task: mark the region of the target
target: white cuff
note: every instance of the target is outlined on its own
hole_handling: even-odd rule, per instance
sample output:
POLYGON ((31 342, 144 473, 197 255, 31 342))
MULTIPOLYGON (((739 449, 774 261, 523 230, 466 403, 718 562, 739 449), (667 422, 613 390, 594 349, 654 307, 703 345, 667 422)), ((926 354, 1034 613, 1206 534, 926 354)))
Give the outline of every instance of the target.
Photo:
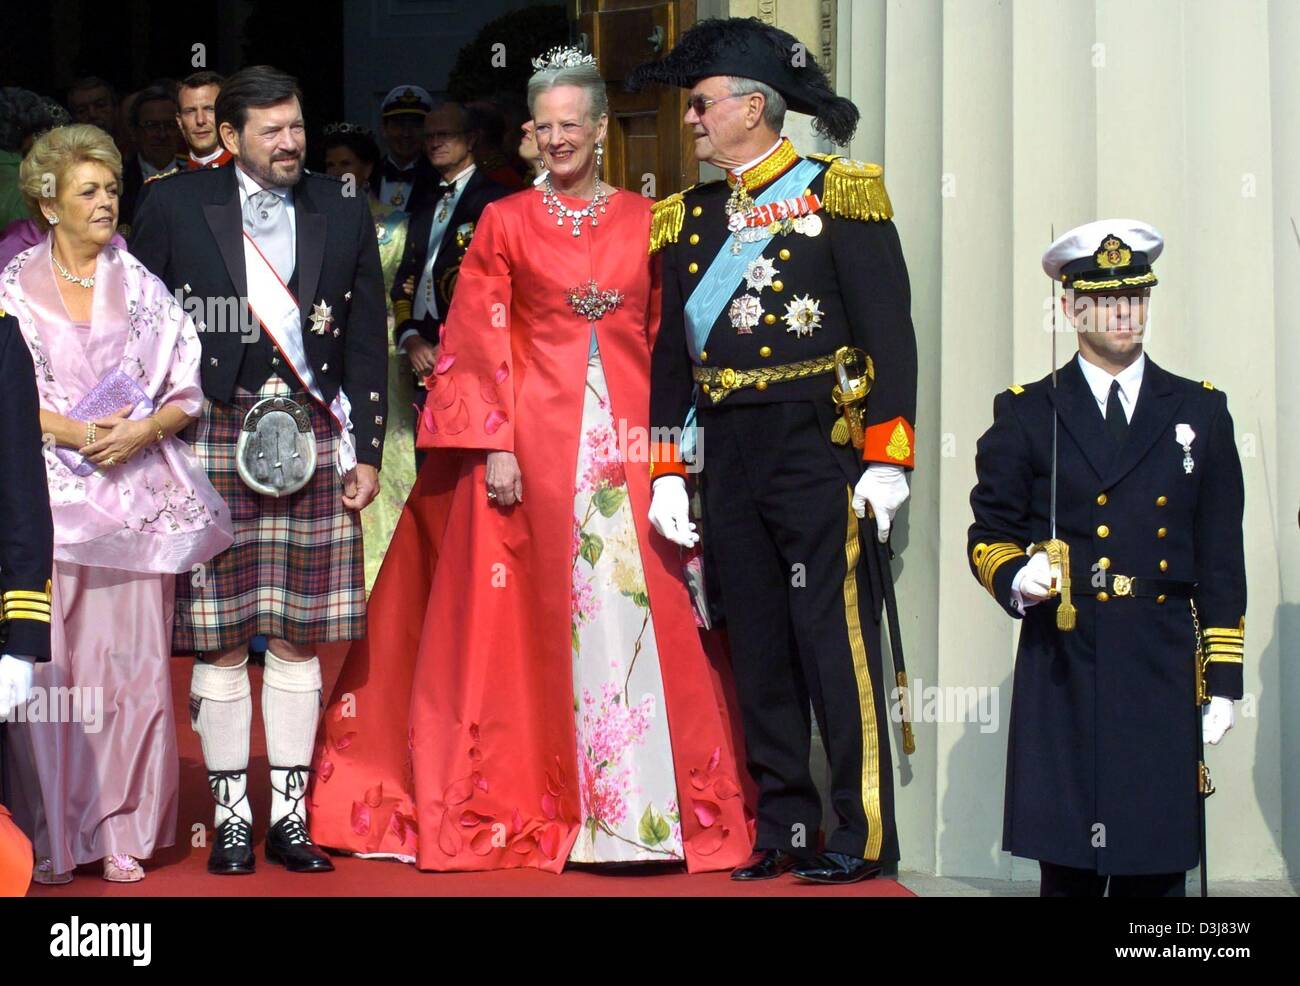
POLYGON ((405 344, 411 336, 421 334, 415 329, 410 329, 408 328, 400 334, 397 343, 397 347, 405 352, 405 344))

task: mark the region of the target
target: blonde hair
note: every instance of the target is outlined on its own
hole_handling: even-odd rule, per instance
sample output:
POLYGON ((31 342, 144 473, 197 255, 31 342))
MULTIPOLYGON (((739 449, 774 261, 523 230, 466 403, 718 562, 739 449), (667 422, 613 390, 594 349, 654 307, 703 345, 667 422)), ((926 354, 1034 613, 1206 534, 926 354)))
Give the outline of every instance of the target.
POLYGON ((34 220, 43 230, 51 227, 40 206, 40 202, 55 197, 47 193, 52 175, 55 189, 75 165, 89 162, 98 163, 109 169, 120 184, 122 173, 122 158, 112 138, 98 127, 87 124, 72 124, 51 129, 37 138, 19 167, 19 188, 34 220))

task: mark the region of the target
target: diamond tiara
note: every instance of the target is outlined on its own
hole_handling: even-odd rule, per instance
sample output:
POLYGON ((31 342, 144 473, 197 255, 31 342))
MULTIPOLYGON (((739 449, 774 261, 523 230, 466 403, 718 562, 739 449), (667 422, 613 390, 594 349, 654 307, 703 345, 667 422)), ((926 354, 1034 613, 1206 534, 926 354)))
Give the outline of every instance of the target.
POLYGON ((571 68, 586 64, 595 65, 596 61, 593 55, 585 53, 580 49, 572 46, 558 46, 551 49, 539 58, 533 58, 531 62, 533 67, 538 70, 561 68, 571 68))

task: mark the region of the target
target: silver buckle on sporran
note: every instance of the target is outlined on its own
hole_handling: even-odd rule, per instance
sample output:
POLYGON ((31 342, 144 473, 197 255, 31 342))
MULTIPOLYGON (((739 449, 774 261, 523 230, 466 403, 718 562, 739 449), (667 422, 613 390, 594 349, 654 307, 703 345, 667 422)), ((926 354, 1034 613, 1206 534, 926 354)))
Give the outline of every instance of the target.
POLYGON ((317 455, 315 438, 308 409, 287 397, 277 396, 261 400, 248 411, 242 425, 236 448, 236 467, 241 480, 254 492, 273 497, 287 496, 303 488, 311 478, 316 467, 317 455))

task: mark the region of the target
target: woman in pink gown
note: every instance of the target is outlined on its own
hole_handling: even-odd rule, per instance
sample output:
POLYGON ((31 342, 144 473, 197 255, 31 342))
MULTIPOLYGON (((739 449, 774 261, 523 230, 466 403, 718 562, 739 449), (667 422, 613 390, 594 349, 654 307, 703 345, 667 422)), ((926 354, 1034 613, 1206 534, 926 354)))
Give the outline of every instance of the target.
POLYGON ((460 272, 417 443, 434 449, 406 506, 368 607, 369 637, 353 646, 326 714, 313 791, 312 835, 323 846, 414 861, 425 870, 465 870, 531 866, 557 872, 570 862, 684 862, 689 870, 729 869, 748 858, 752 844, 724 680, 702 648, 677 549, 649 528, 648 405, 650 351, 658 324, 658 294, 648 248, 651 203, 598 181, 597 163, 606 127, 604 87, 593 65, 571 52, 554 56, 530 84, 530 106, 551 179, 486 207, 460 272))
POLYGON ((75 125, 53 129, 38 138, 19 170, 23 194, 47 235, 12 259, 0 274, 0 307, 15 316, 35 364, 54 532, 54 572, 51 588, 51 661, 34 667, 32 696, 9 726, 5 757, 14 796, 8 807, 36 847, 38 882, 66 882, 77 865, 102 861, 105 879, 132 883, 144 877, 139 862, 175 839, 178 767, 169 666, 174 577, 201 577, 199 565, 233 542, 228 511, 185 444, 174 437, 200 410, 199 341, 193 324, 157 278, 110 241, 116 224, 121 161, 111 138, 93 126, 75 125), (47 175, 54 175, 56 195, 48 198, 47 175))

